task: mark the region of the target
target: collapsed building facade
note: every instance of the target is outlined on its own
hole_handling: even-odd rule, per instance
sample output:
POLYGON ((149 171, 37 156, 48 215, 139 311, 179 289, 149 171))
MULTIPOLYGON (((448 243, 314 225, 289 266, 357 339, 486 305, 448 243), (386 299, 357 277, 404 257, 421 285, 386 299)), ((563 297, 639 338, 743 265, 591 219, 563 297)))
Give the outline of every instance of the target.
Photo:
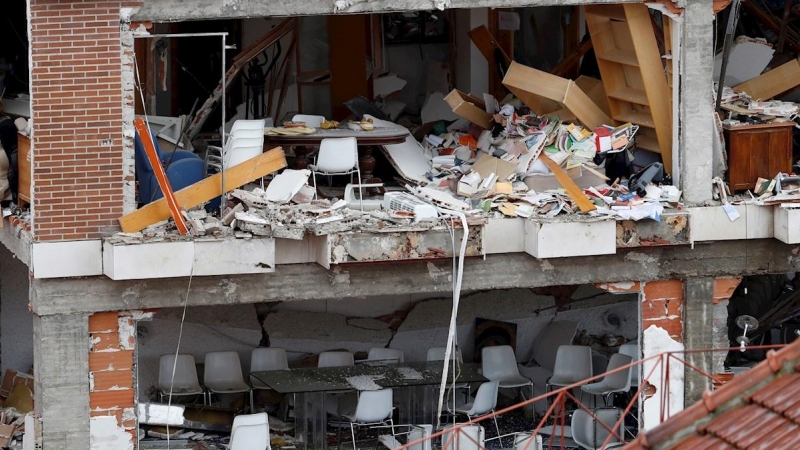
MULTIPOLYGON (((346 2, 298 2, 142 0, 130 1, 27 0, 30 52, 30 215, 5 217, 1 232, 2 366, 22 372, 33 366, 37 438, 45 449, 132 448, 136 440, 140 343, 149 339, 136 325, 158 318, 161 310, 184 307, 227 307, 284 302, 351 302, 358 309, 402 295, 419 299, 447 297, 453 288, 451 236, 447 230, 332 230, 301 234, 302 239, 250 236, 128 243, 113 240, 121 217, 136 210, 134 139, 136 104, 135 35, 165 24, 194 21, 305 16, 340 16, 435 9, 454 12, 456 34, 486 23, 492 8, 582 6, 582 1, 453 0, 444 2, 417 0, 346 2)), ((691 349, 728 347, 728 300, 743 276, 793 273, 800 270, 800 215, 778 205, 733 205, 740 217, 732 222, 721 201, 713 198, 715 122, 712 89, 715 0, 694 0, 649 6, 671 14, 673 86, 672 179, 684 194, 682 207, 661 215, 661 221, 545 219, 514 217, 490 218, 474 227, 463 269, 462 292, 532 290, 560 286, 591 285, 611 293, 636 294, 636 331, 644 356, 662 350, 665 343, 691 349)), ((488 91, 487 61, 466 42, 458 48, 456 83, 464 91, 488 91)), ((673 399, 680 406, 693 404, 709 386, 707 381, 687 368, 682 398, 673 399)), ((689 354, 689 363, 709 373, 721 371, 721 361, 704 354, 689 354)), ((345 316, 358 315, 342 306, 345 316)))

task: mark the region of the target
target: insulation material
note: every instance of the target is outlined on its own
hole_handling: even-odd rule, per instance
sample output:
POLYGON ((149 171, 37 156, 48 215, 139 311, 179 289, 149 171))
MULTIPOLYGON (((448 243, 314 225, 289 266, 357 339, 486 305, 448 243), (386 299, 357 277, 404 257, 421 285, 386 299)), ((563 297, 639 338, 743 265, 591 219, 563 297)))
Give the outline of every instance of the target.
MULTIPOLYGON (((762 73, 772 59, 774 49, 762 39, 754 39, 743 36, 739 36, 731 48, 724 83, 725 86, 734 86, 749 80, 758 76, 762 73)), ((718 81, 721 69, 722 61, 722 52, 715 57, 713 75, 713 80, 718 81)))
POLYGON ((382 149, 387 158, 392 165, 402 177, 410 181, 421 184, 427 183, 426 173, 431 170, 431 164, 422 147, 413 136, 407 135, 405 143, 383 146, 382 149))
MULTIPOLYGON (((659 363, 659 358, 643 362, 641 369, 641 376, 656 388, 655 394, 651 397, 644 400, 642 413, 644 421, 643 426, 644 431, 652 429, 660 424, 662 406, 661 401, 662 394, 660 390, 666 386, 668 381, 668 405, 664 405, 665 411, 665 419, 676 414, 684 408, 684 364, 670 357, 669 363, 669 379, 664 381, 663 375, 666 371, 666 367, 656 367, 659 363)), ((679 352, 684 350, 683 344, 673 339, 666 330, 655 325, 650 325, 643 333, 643 359, 665 352, 679 352)), ((662 364, 667 363, 666 355, 661 358, 662 364)), ((684 355, 675 355, 682 359, 684 355)))

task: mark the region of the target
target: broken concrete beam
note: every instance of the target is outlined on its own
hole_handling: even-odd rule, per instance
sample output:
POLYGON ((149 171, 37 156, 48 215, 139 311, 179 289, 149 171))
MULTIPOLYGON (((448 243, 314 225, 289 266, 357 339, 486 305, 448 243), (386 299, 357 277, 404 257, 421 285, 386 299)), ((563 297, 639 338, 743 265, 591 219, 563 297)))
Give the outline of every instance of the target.
MULTIPOLYGON (((224 190, 222 184, 222 174, 217 174, 189 186, 175 193, 175 197, 179 205, 184 208, 192 208, 209 201, 231 190, 284 168, 287 164, 284 153, 280 146, 226 170, 224 190)), ((138 210, 124 216, 119 219, 122 230, 126 232, 137 232, 151 224, 170 217, 170 210, 164 198, 145 206, 138 210)))
POLYGON ((605 124, 613 124, 612 119, 605 114, 574 81, 559 77, 518 63, 512 62, 502 83, 523 102, 530 107, 530 103, 536 103, 538 95, 556 101, 575 115, 582 124, 591 129, 597 128, 605 124))

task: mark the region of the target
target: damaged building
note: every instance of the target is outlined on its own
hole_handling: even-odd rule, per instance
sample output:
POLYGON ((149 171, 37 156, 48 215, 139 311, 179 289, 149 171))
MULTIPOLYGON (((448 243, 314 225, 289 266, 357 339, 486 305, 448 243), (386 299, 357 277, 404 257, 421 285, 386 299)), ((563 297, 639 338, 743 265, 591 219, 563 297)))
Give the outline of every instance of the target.
MULTIPOLYGON (((410 442, 436 434, 441 425, 487 415, 476 437, 482 449, 545 443, 563 448, 595 448, 548 417, 560 400, 578 412, 585 399, 565 400, 570 383, 555 385, 560 348, 586 349, 588 370, 575 384, 616 369, 629 370, 624 388, 590 394, 592 412, 613 410, 623 425, 618 439, 643 447, 656 435, 659 448, 672 448, 660 424, 675 415, 686 437, 703 394, 766 359, 754 372, 780 381, 764 346, 790 344, 800 333, 795 274, 800 270, 800 186, 797 133, 800 39, 797 3, 704 0, 650 3, 567 0, 433 0, 294 2, 242 0, 7 0, 0 57, 2 87, 0 185, 4 195, 0 233, 0 448, 86 449, 235 448, 236 426, 264 428, 272 448, 356 447, 427 448, 410 442), (355 393, 392 393, 384 420, 407 432, 352 428, 355 393), (486 410, 447 415, 447 403, 479 397, 493 382, 495 404, 486 410), (518 384, 494 378, 490 348, 509 348, 518 384), (684 365, 666 358, 666 376, 654 361, 666 354, 681 355, 684 365), (240 425, 266 411, 270 423, 240 425), (342 367, 323 367, 326 357, 343 357, 342 367), (495 418, 495 409, 517 406, 495 418), (12 122, 17 141, 6 137, 12 122)), ((794 347, 782 351, 781 361, 795 360, 794 347)), ((755 385, 733 380, 739 394, 755 385)))

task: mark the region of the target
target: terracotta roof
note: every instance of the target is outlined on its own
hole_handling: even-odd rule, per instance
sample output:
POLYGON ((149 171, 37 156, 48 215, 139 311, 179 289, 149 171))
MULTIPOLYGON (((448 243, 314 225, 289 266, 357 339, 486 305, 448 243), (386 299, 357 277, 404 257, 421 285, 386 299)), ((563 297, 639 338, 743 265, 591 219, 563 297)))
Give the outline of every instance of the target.
POLYGON ((636 441, 629 443, 623 450, 644 449, 698 449, 715 450, 738 449, 787 449, 800 448, 800 363, 800 339, 776 352, 768 352, 767 359, 753 368, 737 376, 716 391, 704 393, 702 400, 677 414, 650 431, 641 433, 636 441))

